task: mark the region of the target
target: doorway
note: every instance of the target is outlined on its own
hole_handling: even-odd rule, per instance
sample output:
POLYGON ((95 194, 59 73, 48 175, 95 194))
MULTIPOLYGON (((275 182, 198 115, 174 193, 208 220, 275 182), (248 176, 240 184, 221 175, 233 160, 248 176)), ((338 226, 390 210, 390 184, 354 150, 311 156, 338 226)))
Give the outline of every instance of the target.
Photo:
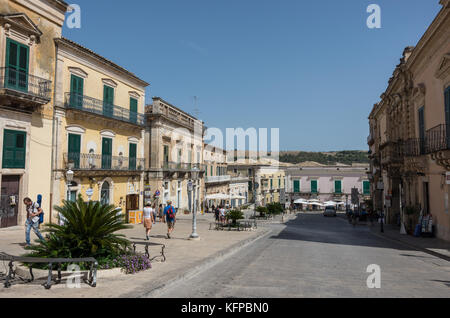
POLYGON ((2 178, 1 188, 0 211, 0 228, 5 228, 19 225, 18 224, 18 211, 20 192, 19 194, 20 180, 20 176, 11 176, 3 175, 2 178))

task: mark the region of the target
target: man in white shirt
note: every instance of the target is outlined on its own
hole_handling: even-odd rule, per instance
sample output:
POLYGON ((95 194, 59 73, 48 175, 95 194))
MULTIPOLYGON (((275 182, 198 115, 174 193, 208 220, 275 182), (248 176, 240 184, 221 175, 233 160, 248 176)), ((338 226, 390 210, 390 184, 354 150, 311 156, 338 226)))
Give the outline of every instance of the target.
POLYGON ((34 204, 30 198, 25 198, 24 201, 25 206, 26 204, 27 214, 27 220, 25 224, 26 228, 26 242, 27 246, 31 245, 30 233, 32 229, 41 241, 45 241, 39 230, 39 215, 44 212, 43 211, 36 202, 34 204))

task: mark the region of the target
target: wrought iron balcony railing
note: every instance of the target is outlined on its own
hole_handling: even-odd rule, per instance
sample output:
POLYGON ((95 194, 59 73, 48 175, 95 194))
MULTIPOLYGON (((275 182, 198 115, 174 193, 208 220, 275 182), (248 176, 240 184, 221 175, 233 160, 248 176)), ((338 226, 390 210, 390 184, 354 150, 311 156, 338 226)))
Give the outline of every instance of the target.
POLYGON ((142 126, 145 124, 145 115, 135 112, 133 112, 128 109, 124 108, 104 102, 103 100, 99 100, 94 98, 82 95, 73 93, 65 93, 65 107, 71 109, 75 109, 92 113, 114 119, 142 126))
POLYGON ((48 102, 51 100, 51 81, 32 75, 27 72, 13 68, 9 67, 0 68, 0 87, 4 89, 12 90, 17 92, 33 96, 44 100, 48 102))
POLYGON ((68 153, 64 153, 64 160, 66 167, 73 170, 92 171, 102 170, 113 171, 143 171, 144 169, 145 159, 139 158, 132 158, 121 156, 102 155, 94 154, 68 153))
POLYGON ((426 133, 427 153, 432 153, 444 150, 450 150, 450 125, 442 124, 430 129, 426 133))

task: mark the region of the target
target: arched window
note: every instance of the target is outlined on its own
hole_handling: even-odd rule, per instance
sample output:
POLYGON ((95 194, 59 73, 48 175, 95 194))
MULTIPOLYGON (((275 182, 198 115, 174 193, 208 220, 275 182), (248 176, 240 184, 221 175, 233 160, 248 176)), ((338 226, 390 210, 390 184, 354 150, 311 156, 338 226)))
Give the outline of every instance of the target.
POLYGON ((104 205, 109 205, 110 203, 110 184, 106 181, 105 181, 102 186, 101 191, 101 203, 104 205))

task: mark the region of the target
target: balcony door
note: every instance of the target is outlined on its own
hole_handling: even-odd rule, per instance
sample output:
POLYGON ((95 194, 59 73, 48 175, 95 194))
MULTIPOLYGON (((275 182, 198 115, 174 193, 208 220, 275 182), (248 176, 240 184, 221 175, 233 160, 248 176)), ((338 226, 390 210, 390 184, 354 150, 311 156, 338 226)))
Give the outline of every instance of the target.
POLYGON ((113 108, 114 102, 114 88, 104 85, 104 89, 103 106, 103 115, 107 117, 113 117, 114 111, 114 106, 113 108))
POLYGON ((73 168, 75 169, 79 169, 80 167, 80 161, 81 141, 81 136, 76 134, 69 134, 68 139, 68 159, 71 164, 73 164, 73 168))
POLYGON ((74 75, 71 75, 71 80, 70 101, 70 107, 80 109, 84 108, 83 107, 83 97, 84 79, 74 75))
POLYGON ((27 92, 28 91, 29 51, 29 47, 25 45, 19 43, 8 38, 7 41, 6 54, 6 58, 5 83, 5 87, 27 92))
POLYGON ((135 123, 137 123, 137 117, 138 103, 137 99, 133 98, 130 98, 130 122, 135 123))
POLYGON ((132 143, 130 143, 129 148, 129 170, 132 171, 136 170, 137 154, 137 145, 132 143))
POLYGON ((112 165, 112 139, 110 138, 103 138, 102 141, 102 169, 106 170, 110 170, 112 165))
POLYGON ((426 136, 425 128, 424 109, 424 107, 422 107, 418 110, 418 114, 419 124, 418 122, 419 128, 419 136, 420 142, 419 140, 420 148, 420 153, 421 155, 425 154, 426 150, 426 145, 425 134, 426 136))

